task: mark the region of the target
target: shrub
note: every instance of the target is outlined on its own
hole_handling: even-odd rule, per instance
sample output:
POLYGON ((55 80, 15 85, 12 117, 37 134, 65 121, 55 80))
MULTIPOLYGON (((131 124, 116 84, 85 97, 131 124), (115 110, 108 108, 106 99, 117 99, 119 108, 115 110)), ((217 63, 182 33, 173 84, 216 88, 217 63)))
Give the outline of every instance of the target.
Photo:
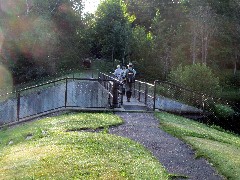
POLYGON ((235 112, 231 107, 227 105, 217 104, 216 104, 214 109, 214 113, 217 117, 222 118, 228 118, 233 116, 235 112))
POLYGON ((212 123, 220 126, 226 130, 228 130, 232 132, 238 133, 239 135, 240 129, 240 120, 239 122, 240 117, 240 113, 236 112, 233 108, 228 105, 219 104, 215 104, 211 110, 213 114, 210 116, 212 123))
POLYGON ((225 69, 220 72, 216 72, 219 74, 220 82, 223 87, 228 89, 229 88, 234 88, 232 87, 238 88, 240 85, 240 71, 237 71, 236 74, 233 74, 233 70, 231 69, 225 69))
POLYGON ((210 68, 203 64, 196 64, 192 65, 189 65, 184 67, 183 68, 181 64, 176 70, 172 70, 170 73, 169 80, 179 85, 187 88, 192 90, 208 94, 213 94, 217 91, 219 90, 219 78, 215 76, 210 68))

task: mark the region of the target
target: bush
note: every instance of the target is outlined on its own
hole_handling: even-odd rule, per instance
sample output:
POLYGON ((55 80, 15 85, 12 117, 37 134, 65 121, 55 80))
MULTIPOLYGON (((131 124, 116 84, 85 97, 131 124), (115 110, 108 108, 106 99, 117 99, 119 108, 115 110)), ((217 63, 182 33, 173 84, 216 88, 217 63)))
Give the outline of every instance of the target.
POLYGON ((216 104, 214 108, 214 113, 217 117, 222 118, 228 118, 233 116, 235 112, 231 107, 227 105, 217 104, 216 104))
POLYGON ((210 68, 203 64, 195 64, 193 65, 189 65, 184 67, 183 68, 181 64, 176 70, 171 71, 169 78, 170 80, 171 81, 179 85, 192 90, 208 94, 212 94, 216 93, 219 89, 220 88, 219 83, 219 78, 215 76, 210 68))
POLYGON ((226 130, 228 130, 232 132, 237 133, 239 134, 240 130, 240 120, 239 122, 240 117, 240 113, 236 112, 231 106, 227 105, 220 104, 217 104, 213 105, 211 110, 212 114, 213 115, 209 116, 211 123, 219 126, 226 130))
POLYGON ((240 84, 240 71, 237 71, 235 75, 233 74, 233 70, 231 69, 226 69, 219 72, 218 72, 221 84, 223 87, 228 89, 229 88, 239 88, 240 84))

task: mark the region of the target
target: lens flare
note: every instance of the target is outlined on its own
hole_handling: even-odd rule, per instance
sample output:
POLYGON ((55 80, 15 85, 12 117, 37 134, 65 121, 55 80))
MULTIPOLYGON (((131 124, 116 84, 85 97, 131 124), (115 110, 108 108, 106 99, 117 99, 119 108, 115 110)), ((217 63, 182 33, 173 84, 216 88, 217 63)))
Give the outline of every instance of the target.
POLYGON ((35 42, 33 47, 32 48, 32 53, 34 58, 37 59, 41 58, 45 58, 54 51, 58 40, 56 32, 52 30, 56 29, 56 28, 53 22, 46 20, 42 18, 38 18, 33 22, 34 40, 35 42))
POLYGON ((4 35, 1 29, 1 26, 0 29, 0 56, 2 52, 2 47, 4 39, 4 35))
POLYGON ((0 4, 1 10, 5 12, 6 14, 13 15, 20 15, 26 12, 28 7, 27 6, 26 0, 0 0, 0 4))
POLYGON ((1 4, 0 4, 2 11, 4 11, 6 13, 10 15, 19 15, 24 13, 25 11, 26 13, 27 7, 26 0, 4 0, 0 1, 1 4))
POLYGON ((12 92, 13 88, 13 80, 11 74, 4 66, 0 65, 0 101, 3 101, 5 100, 10 96, 6 95, 11 92, 12 92))

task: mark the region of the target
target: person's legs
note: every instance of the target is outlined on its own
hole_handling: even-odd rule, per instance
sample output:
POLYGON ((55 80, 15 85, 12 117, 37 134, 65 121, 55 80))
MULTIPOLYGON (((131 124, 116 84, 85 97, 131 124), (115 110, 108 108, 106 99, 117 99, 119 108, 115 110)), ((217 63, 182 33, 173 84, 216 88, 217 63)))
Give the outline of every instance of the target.
POLYGON ((127 102, 131 102, 130 101, 131 92, 129 91, 126 92, 127 102))
POLYGON ((122 91, 123 97, 125 95, 126 91, 126 84, 124 83, 122 87, 122 91))
POLYGON ((132 93, 132 83, 127 83, 126 86, 126 90, 127 102, 130 102, 130 100, 132 93))

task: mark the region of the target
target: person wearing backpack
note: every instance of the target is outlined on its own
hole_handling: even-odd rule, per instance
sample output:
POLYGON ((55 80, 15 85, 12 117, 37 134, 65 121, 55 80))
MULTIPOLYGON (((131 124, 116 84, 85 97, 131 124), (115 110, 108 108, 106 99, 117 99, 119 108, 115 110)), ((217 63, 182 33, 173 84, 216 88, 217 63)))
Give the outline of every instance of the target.
POLYGON ((135 78, 136 72, 133 68, 133 67, 132 63, 129 63, 128 66, 127 70, 125 71, 126 83, 126 90, 127 102, 130 102, 130 99, 132 95, 132 85, 135 81, 135 78))

